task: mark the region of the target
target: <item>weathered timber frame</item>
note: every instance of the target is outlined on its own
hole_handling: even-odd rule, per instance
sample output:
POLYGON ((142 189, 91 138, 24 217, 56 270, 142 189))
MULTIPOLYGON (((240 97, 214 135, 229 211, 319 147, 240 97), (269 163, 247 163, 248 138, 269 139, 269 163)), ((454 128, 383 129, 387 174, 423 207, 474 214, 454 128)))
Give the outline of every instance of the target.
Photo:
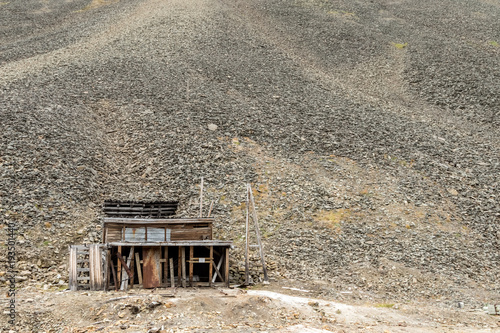
POLYGON ((179 241, 152 243, 130 243, 120 242, 107 244, 108 250, 107 266, 104 289, 125 290, 132 288, 148 288, 180 286, 184 287, 207 286, 229 286, 229 251, 233 242, 214 240, 205 240, 203 241, 179 241), (112 273, 117 271, 120 265, 122 269, 120 273, 112 273))
MULTIPOLYGON (((96 244, 70 247, 70 290, 76 290, 84 288, 94 290, 104 289, 125 290, 136 287, 149 288, 183 286, 229 286, 229 250, 232 246, 232 241, 212 240, 212 226, 215 219, 208 217, 202 217, 202 181, 200 199, 200 218, 170 218, 175 212, 178 202, 160 202, 146 203, 124 202, 105 202, 103 209, 106 215, 103 219, 103 233, 102 244, 96 244)), ((209 217, 212 209, 211 205, 209 217)))

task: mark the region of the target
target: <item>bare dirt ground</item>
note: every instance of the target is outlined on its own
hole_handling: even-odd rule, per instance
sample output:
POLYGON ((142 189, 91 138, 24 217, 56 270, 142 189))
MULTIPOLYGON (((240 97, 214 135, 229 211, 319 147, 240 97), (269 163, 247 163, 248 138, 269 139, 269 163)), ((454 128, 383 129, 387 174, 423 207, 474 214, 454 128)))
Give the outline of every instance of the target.
POLYGON ((224 331, 247 332, 448 332, 491 332, 500 330, 498 318, 486 314, 481 310, 445 309, 427 304, 348 304, 314 297, 314 291, 291 287, 284 288, 275 285, 240 289, 181 289, 132 290, 128 292, 22 292, 19 296, 19 322, 25 325, 26 331, 43 332, 214 332, 224 331))

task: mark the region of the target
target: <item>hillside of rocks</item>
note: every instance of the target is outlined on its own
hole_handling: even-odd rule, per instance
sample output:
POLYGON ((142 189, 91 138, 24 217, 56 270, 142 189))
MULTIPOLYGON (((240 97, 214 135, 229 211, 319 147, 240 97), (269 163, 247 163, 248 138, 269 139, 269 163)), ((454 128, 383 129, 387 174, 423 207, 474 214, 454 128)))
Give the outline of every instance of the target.
MULTIPOLYGON (((179 216, 197 216, 200 179, 205 181, 205 215, 214 200, 217 238, 233 240, 232 282, 238 284, 243 263, 246 182, 252 184, 267 257, 273 281, 296 280, 316 288, 322 296, 359 302, 366 299, 431 300, 447 305, 462 301, 469 309, 500 301, 500 113, 500 3, 495 0, 444 1, 252 0, 106 0, 30 1, 0 2, 0 26, 0 212, 3 232, 10 221, 17 225, 18 284, 48 291, 67 287, 67 245, 100 242, 102 205, 106 199, 139 201, 180 200, 179 216)), ((254 280, 259 281, 259 265, 254 261, 254 280)), ((7 251, 1 251, 0 258, 5 263, 7 251)))

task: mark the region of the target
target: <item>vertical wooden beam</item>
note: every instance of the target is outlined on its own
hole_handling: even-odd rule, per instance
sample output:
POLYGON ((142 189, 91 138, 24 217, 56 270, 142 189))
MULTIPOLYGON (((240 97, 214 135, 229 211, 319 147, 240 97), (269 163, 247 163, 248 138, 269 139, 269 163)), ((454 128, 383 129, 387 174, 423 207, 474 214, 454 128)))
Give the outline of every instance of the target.
POLYGON ((164 249, 164 256, 165 260, 164 265, 163 269, 164 267, 163 273, 164 271, 164 282, 168 287, 168 268, 169 264, 168 251, 168 246, 165 246, 164 249))
POLYGON ((118 282, 117 275, 115 269, 114 264, 111 259, 109 262, 109 264, 111 267, 113 278, 114 281, 115 291, 118 291, 118 282))
POLYGON ((186 264, 185 257, 186 259, 185 252, 185 246, 181 247, 181 253, 182 259, 181 257, 182 275, 182 281, 181 279, 182 287, 185 288, 186 286, 186 264))
POLYGON ((178 277, 178 283, 180 287, 182 280, 182 265, 181 263, 182 259, 182 255, 181 251, 182 247, 180 245, 178 248, 178 273, 177 271, 178 277))
POLYGON ((201 177, 200 192, 200 210, 199 217, 201 218, 203 217, 202 213, 203 209, 203 189, 204 181, 203 177, 201 177))
POLYGON ((248 185, 249 187, 250 198, 252 206, 252 213, 254 221, 257 240, 259 246, 259 250, 260 254, 262 267, 264 276, 264 281, 268 283, 268 278, 267 269, 264 256, 263 246, 261 240, 260 230, 259 228, 257 215, 255 205, 255 203, 252 191, 250 185, 248 185))
POLYGON ((139 284, 143 285, 142 277, 142 273, 141 269, 139 253, 137 252, 136 251, 135 255, 137 270, 138 276, 138 280, 139 284))
POLYGON ((102 262, 102 256, 99 244, 90 244, 89 247, 89 278, 90 290, 98 290, 102 289, 103 285, 102 262))
POLYGON ((132 259, 134 255, 134 247, 131 247, 127 260, 127 262, 123 264, 124 271, 122 271, 123 281, 122 279, 121 286, 120 290, 127 290, 129 285, 129 281, 133 276, 132 270, 130 267, 132 259), (129 273, 130 271, 130 275, 129 277, 129 273))
POLYGON ((110 280, 110 273, 111 273, 109 268, 110 268, 109 264, 111 259, 110 255, 110 251, 107 247, 106 249, 105 270, 105 274, 106 278, 105 279, 104 290, 107 291, 109 290, 110 280))
POLYGON ((229 278, 229 247, 226 247, 225 252, 225 282, 227 287, 231 286, 230 285, 229 278))
POLYGON ((209 267, 209 286, 212 287, 213 285, 212 279, 213 271, 213 262, 214 264, 213 255, 213 246, 210 246, 210 250, 209 267))
POLYGON ((249 283, 249 200, 250 202, 249 197, 250 186, 251 185, 247 184, 246 206, 246 222, 245 226, 246 234, 245 239, 246 237, 245 254, 245 280, 244 285, 248 285, 249 283))
POLYGON ((131 260, 129 266, 130 271, 132 272, 132 276, 130 278, 130 284, 129 282, 130 289, 134 289, 133 288, 135 281, 135 273, 134 275, 135 268, 134 270, 135 260, 134 247, 132 247, 131 252, 132 250, 131 256, 131 260))
POLYGON ((189 284, 192 288, 193 284, 193 265, 194 251, 194 247, 192 246, 190 246, 189 263, 189 284))
POLYGON ((69 287, 71 291, 77 291, 78 287, 78 283, 77 278, 78 275, 77 270, 77 251, 76 247, 70 245, 69 250, 70 248, 69 263, 69 287))
MULTIPOLYGON (((122 276, 121 271, 122 271, 121 267, 121 263, 117 258, 117 278, 120 285, 120 286, 117 287, 120 288, 122 279, 122 276)), ((121 256, 122 252, 122 246, 118 246, 118 252, 121 256)))
POLYGON ((169 259, 170 267, 170 275, 171 287, 174 288, 175 288, 175 284, 174 271, 174 265, 173 258, 171 258, 169 259))

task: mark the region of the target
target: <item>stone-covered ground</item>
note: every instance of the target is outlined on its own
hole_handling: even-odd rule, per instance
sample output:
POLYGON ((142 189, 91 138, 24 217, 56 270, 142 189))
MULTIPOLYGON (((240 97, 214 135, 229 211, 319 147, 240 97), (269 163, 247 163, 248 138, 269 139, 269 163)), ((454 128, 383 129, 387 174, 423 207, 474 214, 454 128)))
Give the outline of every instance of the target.
MULTIPOLYGON (((322 296, 351 301, 396 299, 400 302, 431 300, 447 306, 462 301, 468 309, 499 301, 500 226, 499 182, 500 4, 496 1, 426 1, 214 0, 31 1, 0 2, 0 32, 0 215, 4 221, 17 223, 18 285, 50 290, 65 288, 68 244, 100 241, 100 208, 104 199, 143 200, 181 200, 181 216, 196 215, 200 176, 206 177, 205 211, 214 199, 217 237, 235 240, 232 276, 236 284, 241 271, 246 181, 253 184, 265 247, 273 278, 304 280, 321 285, 322 296)), ((256 266, 253 279, 260 279, 256 266)))

